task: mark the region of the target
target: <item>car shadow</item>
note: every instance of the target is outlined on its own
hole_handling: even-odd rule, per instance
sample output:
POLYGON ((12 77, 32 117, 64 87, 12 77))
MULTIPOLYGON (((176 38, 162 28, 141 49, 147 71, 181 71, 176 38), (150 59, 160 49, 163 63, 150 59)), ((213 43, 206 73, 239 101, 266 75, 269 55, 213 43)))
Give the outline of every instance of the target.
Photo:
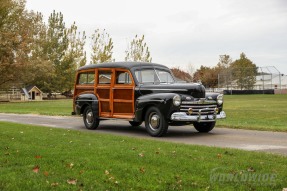
MULTIPOLYGON (((144 126, 144 122, 141 126, 136 127, 130 126, 130 124, 129 123, 125 121, 121 122, 110 121, 108 122, 100 123, 99 128, 98 126, 97 131, 102 132, 114 133, 120 135, 127 135, 145 137, 149 137, 149 135, 146 130, 144 126)), ((170 126, 168 131, 166 135, 162 136, 165 138, 177 138, 181 137, 182 138, 203 137, 214 136, 218 134, 213 131, 212 131, 208 133, 200 133, 196 131, 192 125, 188 125, 190 126, 170 126)))

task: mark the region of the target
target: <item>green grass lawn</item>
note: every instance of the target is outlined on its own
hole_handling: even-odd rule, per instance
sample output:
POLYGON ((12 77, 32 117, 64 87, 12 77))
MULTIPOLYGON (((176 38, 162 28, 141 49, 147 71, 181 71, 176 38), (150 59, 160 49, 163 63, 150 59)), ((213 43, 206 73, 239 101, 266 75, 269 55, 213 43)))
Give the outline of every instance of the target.
MULTIPOLYGON (((237 128, 252 129, 257 130, 261 130, 282 131, 287 132, 287 95, 229 95, 224 97, 224 109, 227 115, 227 119, 218 121, 216 125, 220 127, 237 128)), ((55 101, 27 102, 4 103, 0 103, 0 112, 11 113, 29 113, 47 115, 71 115, 72 107, 72 100, 57 100, 55 101)))
POLYGON ((218 126, 236 128, 253 129, 262 130, 283 131, 287 132, 287 95, 231 95, 223 97, 225 100, 224 105, 224 109, 227 115, 227 119, 218 121, 218 126))
POLYGON ((63 100, 43 101, 39 101, 19 102, 7 102, 1 103, 0 101, 0 113, 12 113, 27 114, 31 114, 52 115, 63 115, 67 116, 71 115, 72 109, 73 111, 73 106, 72 99, 65 99, 63 100))
POLYGON ((78 131, 0 122, 0 143, 1 147, 0 164, 0 190, 102 190, 269 190, 281 190, 287 187, 287 170, 286 157, 282 156, 263 153, 252 152, 230 149, 169 143, 157 141, 78 131))

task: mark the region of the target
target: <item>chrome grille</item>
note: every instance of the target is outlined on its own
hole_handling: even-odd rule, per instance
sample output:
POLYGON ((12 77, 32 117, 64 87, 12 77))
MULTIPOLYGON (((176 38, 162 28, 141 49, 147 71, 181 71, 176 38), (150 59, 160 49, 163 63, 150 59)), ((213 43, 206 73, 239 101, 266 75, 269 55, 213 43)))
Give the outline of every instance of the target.
POLYGON ((186 104, 188 103, 182 103, 180 107, 180 111, 182 112, 186 112, 188 115, 188 109, 191 108, 192 108, 193 112, 191 115, 199 115, 199 111, 202 110, 201 113, 201 115, 211 115, 215 113, 215 108, 216 110, 217 106, 216 104, 196 104, 192 103, 186 104))

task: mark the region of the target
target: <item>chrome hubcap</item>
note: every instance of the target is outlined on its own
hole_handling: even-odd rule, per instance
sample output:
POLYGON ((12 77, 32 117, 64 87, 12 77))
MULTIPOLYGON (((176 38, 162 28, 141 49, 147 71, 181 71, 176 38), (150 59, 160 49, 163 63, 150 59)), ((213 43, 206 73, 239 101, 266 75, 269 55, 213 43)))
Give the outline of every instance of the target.
POLYGON ((92 124, 94 120, 92 111, 88 111, 90 112, 87 112, 86 116, 86 120, 87 124, 91 125, 92 124))
POLYGON ((159 115, 158 115, 155 113, 151 113, 149 117, 149 125, 151 129, 151 130, 156 131, 159 127, 160 122, 160 118, 159 115))

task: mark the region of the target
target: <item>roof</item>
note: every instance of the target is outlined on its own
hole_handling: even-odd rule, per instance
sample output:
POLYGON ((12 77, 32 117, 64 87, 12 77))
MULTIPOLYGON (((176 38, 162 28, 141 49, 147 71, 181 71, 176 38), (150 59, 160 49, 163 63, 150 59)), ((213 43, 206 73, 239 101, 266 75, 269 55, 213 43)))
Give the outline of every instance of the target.
MULTIPOLYGON (((30 92, 34 87, 42 93, 42 92, 37 86, 33 85, 30 85, 24 88, 24 90, 25 88, 27 92, 30 92)), ((21 93, 24 93, 23 89, 21 89, 21 93)))
POLYGON ((78 70, 84 70, 96 68, 121 68, 130 69, 134 67, 137 67, 152 66, 156 67, 169 68, 165 66, 160 64, 144 62, 109 62, 107 63, 92 64, 86 65, 84 66, 79 68, 78 70))

